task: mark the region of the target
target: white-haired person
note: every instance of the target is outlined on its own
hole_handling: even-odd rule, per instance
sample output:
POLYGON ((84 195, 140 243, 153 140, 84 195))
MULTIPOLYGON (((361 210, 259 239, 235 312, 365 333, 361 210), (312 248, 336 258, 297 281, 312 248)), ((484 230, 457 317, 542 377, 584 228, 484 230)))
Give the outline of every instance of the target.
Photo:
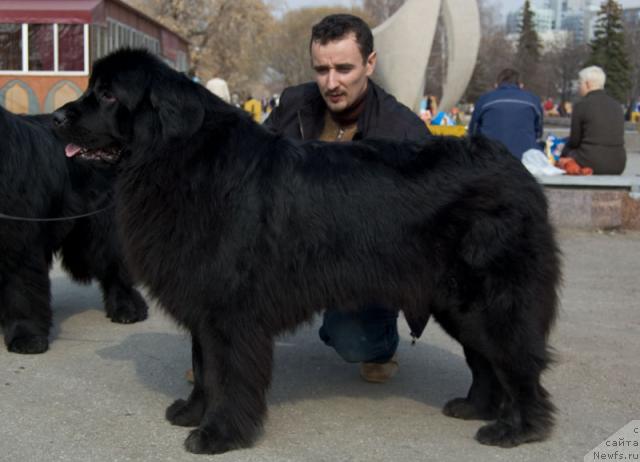
POLYGON ((226 81, 220 78, 213 78, 206 82, 206 88, 214 94, 222 99, 227 103, 231 103, 231 98, 228 86, 226 81))
POLYGON ((563 150, 562 155, 574 158, 580 166, 593 168, 593 174, 612 175, 620 174, 624 171, 626 164, 626 152, 624 146, 624 114, 621 104, 606 93, 604 89, 606 78, 604 71, 599 66, 591 66, 583 69, 579 72, 579 91, 582 99, 574 105, 571 117, 571 129, 569 139, 563 150))

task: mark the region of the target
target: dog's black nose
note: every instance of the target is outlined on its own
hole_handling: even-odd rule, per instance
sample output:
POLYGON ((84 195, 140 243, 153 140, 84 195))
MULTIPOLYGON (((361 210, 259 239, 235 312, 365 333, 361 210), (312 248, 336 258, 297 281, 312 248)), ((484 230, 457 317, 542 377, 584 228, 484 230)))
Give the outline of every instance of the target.
POLYGON ((53 114, 53 122, 54 126, 59 127, 66 125, 67 121, 67 117, 64 111, 55 111, 53 114))

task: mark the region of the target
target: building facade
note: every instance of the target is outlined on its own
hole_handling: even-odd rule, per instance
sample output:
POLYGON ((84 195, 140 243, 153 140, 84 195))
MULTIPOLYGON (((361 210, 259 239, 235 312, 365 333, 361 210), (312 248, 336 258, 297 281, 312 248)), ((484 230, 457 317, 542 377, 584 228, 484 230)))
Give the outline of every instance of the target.
MULTIPOLYGON (((592 40, 602 0, 535 0, 530 3, 534 16, 534 23, 536 31, 549 38, 555 40, 562 35, 549 33, 551 31, 562 31, 570 34, 572 39, 580 43, 585 43, 592 40)), ((640 24, 640 0, 629 0, 623 3, 623 20, 630 24, 640 24)), ((509 13, 506 17, 506 26, 507 34, 518 34, 522 20, 523 7, 509 13)))
POLYGON ((15 113, 32 113, 51 112, 67 102, 77 98, 87 85, 91 64, 97 59, 121 47, 143 47, 156 54, 173 67, 180 71, 188 71, 188 43, 184 39, 120 0, 0 0, 0 104, 15 113))
MULTIPOLYGON (((537 32, 545 32, 554 29, 554 14, 553 10, 532 5, 531 10, 534 14, 533 19, 534 26, 537 32)), ((508 34, 515 34, 519 33, 522 22, 523 14, 523 8, 518 9, 518 10, 508 13, 507 18, 507 27, 506 29, 508 34)))

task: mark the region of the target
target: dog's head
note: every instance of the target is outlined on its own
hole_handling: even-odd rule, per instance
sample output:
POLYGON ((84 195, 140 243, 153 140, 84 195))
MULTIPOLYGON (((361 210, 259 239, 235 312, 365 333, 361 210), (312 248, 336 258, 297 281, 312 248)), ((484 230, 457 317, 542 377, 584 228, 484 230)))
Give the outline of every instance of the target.
POLYGON ((199 92, 193 88, 198 86, 185 76, 175 71, 147 51, 142 50, 124 49, 115 52, 97 61, 94 65, 87 89, 79 99, 65 105, 55 112, 53 118, 57 133, 69 144, 66 150, 67 156, 81 155, 86 158, 95 158, 111 162, 117 161, 123 152, 138 145, 153 146, 156 142, 172 143, 187 139, 201 127, 204 116, 204 105, 199 92))

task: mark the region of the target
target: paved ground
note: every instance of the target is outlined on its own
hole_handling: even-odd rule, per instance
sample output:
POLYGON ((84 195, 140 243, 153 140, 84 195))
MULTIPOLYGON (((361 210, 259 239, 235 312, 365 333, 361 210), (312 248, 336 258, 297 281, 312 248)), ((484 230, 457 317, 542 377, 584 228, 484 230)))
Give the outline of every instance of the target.
MULTIPOLYGON (((269 395, 270 413, 264 435, 254 448, 214 457, 219 461, 486 461, 581 461, 586 453, 629 421, 640 418, 640 309, 640 233, 615 234, 561 232, 561 240, 565 258, 565 285, 560 318, 552 339, 560 360, 544 379, 559 408, 557 431, 549 441, 508 450, 481 446, 472 438, 480 423, 445 418, 439 410, 448 399, 465 394, 470 378, 459 346, 448 338, 435 323, 429 325, 422 339, 413 348, 405 335, 409 332, 403 321, 399 376, 386 385, 368 385, 359 379, 356 367, 342 362, 316 338, 316 326, 308 327, 277 342, 274 383, 269 395)), ((171 426, 163 420, 164 409, 172 400, 188 394, 190 386, 181 378, 189 363, 188 339, 155 306, 147 322, 126 326, 109 323, 102 313, 100 295, 96 287, 82 287, 71 283, 57 268, 53 273, 55 325, 51 350, 44 355, 22 356, 0 350, 0 461, 172 461, 209 460, 213 457, 189 455, 181 447, 188 430, 171 426)))

